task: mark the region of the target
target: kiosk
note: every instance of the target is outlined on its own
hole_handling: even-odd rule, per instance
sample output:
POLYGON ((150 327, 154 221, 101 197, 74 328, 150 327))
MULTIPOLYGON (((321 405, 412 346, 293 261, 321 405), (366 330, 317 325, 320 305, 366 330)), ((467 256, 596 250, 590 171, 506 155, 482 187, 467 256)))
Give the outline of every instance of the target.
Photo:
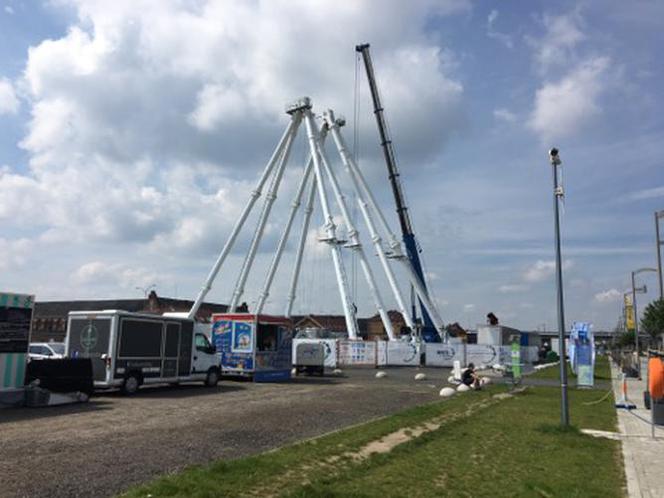
POLYGON ((221 356, 220 361, 222 374, 248 376, 259 382, 281 381, 290 379, 292 364, 292 323, 288 318, 266 315, 258 315, 247 313, 226 313, 212 315, 212 340, 221 356))
POLYGON ((25 375, 30 335, 34 296, 12 293, 0 292, 0 406, 19 404, 23 403, 25 375))

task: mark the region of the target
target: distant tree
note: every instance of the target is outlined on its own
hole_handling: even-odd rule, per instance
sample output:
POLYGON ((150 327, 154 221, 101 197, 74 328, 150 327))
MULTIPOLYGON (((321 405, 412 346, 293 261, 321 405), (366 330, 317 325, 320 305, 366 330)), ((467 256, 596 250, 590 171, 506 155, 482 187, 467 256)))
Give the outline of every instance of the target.
POLYGON ((652 337, 657 338, 660 334, 664 333, 664 300, 660 299, 650 303, 645 309, 643 317, 641 321, 641 329, 652 337))
POLYGON ((635 345, 635 334, 632 330, 631 332, 624 332, 617 340, 617 346, 621 348, 635 345))

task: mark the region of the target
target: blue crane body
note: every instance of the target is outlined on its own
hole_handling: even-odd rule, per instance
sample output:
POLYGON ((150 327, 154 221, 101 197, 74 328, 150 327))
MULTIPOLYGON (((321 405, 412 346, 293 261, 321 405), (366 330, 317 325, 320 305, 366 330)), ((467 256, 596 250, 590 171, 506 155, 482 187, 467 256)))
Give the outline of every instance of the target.
MULTIPOLYGON (((427 288, 419 253, 420 253, 404 197, 391 139, 389 136, 377 86, 368 44, 356 45, 356 51, 362 55, 372 98, 374 110, 380 137, 381 145, 388 171, 402 234, 402 239, 414 271, 425 289, 427 288)), ((426 342, 440 342, 440 336, 434 325, 432 319, 420 300, 420 307, 422 315, 422 327, 421 331, 422 339, 426 342)), ((413 303, 413 322, 417 323, 416 308, 413 303)))

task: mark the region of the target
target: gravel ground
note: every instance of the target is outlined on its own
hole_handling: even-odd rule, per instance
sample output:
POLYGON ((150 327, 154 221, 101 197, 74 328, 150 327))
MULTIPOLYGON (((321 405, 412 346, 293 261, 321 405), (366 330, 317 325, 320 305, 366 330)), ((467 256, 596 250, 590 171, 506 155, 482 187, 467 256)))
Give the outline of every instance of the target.
POLYGON ((261 384, 224 380, 215 390, 194 384, 175 388, 148 387, 131 397, 112 392, 95 397, 87 404, 45 408, 0 410, 0 497, 112 496, 131 486, 180 469, 191 464, 199 464, 222 458, 235 458, 260 452, 396 412, 404 408, 438 400, 438 392, 449 375, 449 370, 439 369, 391 368, 386 378, 376 379, 373 369, 346 370, 341 378, 300 378, 285 384, 261 384), (427 372, 427 381, 413 381, 416 372, 427 372))

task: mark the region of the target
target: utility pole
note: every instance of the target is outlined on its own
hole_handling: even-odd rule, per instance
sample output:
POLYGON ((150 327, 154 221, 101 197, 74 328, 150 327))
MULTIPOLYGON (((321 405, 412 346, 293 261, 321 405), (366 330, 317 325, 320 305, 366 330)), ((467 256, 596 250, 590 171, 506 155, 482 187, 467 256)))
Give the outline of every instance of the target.
POLYGON ((664 285, 662 273, 661 248, 663 243, 660 236, 660 229, 659 222, 660 218, 664 217, 664 210, 662 210, 654 213, 655 218, 656 236, 657 258, 658 283, 659 285, 659 299, 664 301, 664 285))
POLYGON ((558 149, 553 148, 549 151, 550 163, 552 165, 553 177, 553 192, 554 214, 556 261, 557 306, 558 322, 558 331, 560 359, 561 410, 561 425, 565 427, 569 425, 569 408, 567 388, 567 381, 565 335, 565 327, 562 272, 561 243, 560 238, 559 202, 564 195, 563 187, 558 185, 558 167, 562 162, 560 158, 558 149))
POLYGON ((641 365, 639 351, 639 324, 637 306, 636 297, 636 293, 647 293, 647 288, 645 285, 641 288, 636 289, 635 282, 635 275, 646 272, 657 272, 658 270, 654 268, 641 268, 631 272, 632 296, 632 304, 634 316, 635 344, 638 378, 641 379, 641 365))

